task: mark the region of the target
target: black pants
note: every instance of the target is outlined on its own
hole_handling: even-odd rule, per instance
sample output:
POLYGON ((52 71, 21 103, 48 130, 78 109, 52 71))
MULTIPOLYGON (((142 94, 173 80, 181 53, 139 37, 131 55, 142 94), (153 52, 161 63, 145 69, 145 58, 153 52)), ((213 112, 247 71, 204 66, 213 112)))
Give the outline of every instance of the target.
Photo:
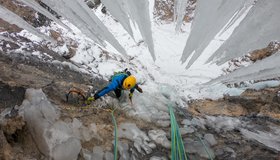
POLYGON ((114 91, 117 98, 120 98, 122 90, 121 89, 118 89, 114 90, 114 91))

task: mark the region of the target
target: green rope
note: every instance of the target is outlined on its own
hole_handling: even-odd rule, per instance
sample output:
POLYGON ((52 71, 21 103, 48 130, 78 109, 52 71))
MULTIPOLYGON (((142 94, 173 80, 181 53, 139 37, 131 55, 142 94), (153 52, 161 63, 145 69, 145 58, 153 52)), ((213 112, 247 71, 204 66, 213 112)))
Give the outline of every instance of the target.
POLYGON ((213 159, 208 150, 205 144, 201 138, 200 136, 197 136, 202 144, 203 144, 204 148, 207 153, 210 160, 214 160, 213 159))
POLYGON ((117 143, 118 139, 117 132, 117 125, 116 120, 114 116, 114 114, 115 108, 111 113, 114 125, 114 136, 115 134, 114 143, 114 160, 117 160, 117 156, 118 158, 117 153, 117 143))
MULTIPOLYGON (((210 160, 214 160, 213 159, 210 154, 205 144, 202 139, 198 136, 195 137, 198 137, 201 143, 203 144, 204 148, 204 149, 207 153, 210 160)), ((180 112, 187 118, 186 114, 181 110, 179 108, 176 110, 180 110, 178 111, 180 112)))
POLYGON ((181 136, 179 127, 176 120, 173 109, 171 105, 169 105, 170 118, 171 126, 171 159, 174 160, 187 160, 187 158, 183 141, 181 136))

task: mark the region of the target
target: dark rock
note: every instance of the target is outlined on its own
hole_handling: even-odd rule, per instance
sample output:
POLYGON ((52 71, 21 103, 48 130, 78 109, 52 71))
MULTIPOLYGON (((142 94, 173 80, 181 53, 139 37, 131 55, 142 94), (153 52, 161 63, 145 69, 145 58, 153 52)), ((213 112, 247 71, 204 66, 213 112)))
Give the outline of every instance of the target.
MULTIPOLYGON (((16 105, 21 105, 22 101, 23 101, 25 92, 25 88, 21 87, 15 87, 7 85, 0 81, 0 111, 5 108, 14 107, 16 105)), ((1 74, 3 74, 2 72, 1 74)))
POLYGON ((87 1, 87 6, 88 4, 89 8, 93 9, 95 6, 95 4, 91 1, 87 1))
MULTIPOLYGON (((0 100, 2 96, 3 103, 6 98, 10 104, 1 103, 0 106, 7 106, 11 107, 16 104, 20 105, 24 96, 24 88, 43 88, 43 91, 47 94, 49 98, 54 99, 65 99, 65 95, 71 87, 75 87, 85 89, 87 92, 89 88, 85 86, 91 85, 93 90, 97 90, 105 86, 105 81, 101 79, 96 78, 92 78, 91 75, 72 70, 70 67, 59 63, 48 63, 48 62, 33 56, 21 56, 17 54, 5 54, 0 51, 0 68, 1 72, 0 79, 2 80, 2 84, 12 84, 16 86, 23 86, 18 88, 14 89, 17 92, 6 92, 12 89, 5 87, 1 89, 4 94, 1 93, 0 100)), ((60 57, 59 59, 64 59, 60 57)), ((74 65, 69 62, 69 64, 74 65)))
POLYGON ((14 158, 12 154, 12 149, 10 145, 7 141, 5 136, 2 130, 0 128, 0 159, 7 160, 14 159, 14 158))
POLYGON ((108 13, 107 12, 107 10, 105 6, 101 9, 101 12, 104 14, 108 13))

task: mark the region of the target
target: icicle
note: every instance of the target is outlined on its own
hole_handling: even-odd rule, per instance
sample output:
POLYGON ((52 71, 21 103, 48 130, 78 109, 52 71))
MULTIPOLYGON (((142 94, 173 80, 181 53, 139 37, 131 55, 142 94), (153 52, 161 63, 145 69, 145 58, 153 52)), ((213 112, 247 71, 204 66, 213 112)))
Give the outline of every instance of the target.
POLYGON ((239 19, 240 19, 241 16, 245 14, 245 13, 252 5, 255 1, 256 0, 246 0, 248 1, 244 4, 243 8, 238 11, 230 21, 224 28, 223 31, 218 35, 221 35, 226 31, 239 19))
POLYGON ((138 25, 139 29, 144 40, 148 46, 150 53, 154 61, 156 60, 155 54, 154 51, 154 45, 152 36, 151 25, 150 17, 149 12, 149 4, 147 0, 126 0, 126 3, 128 7, 130 16, 131 17, 135 20, 138 25))
POLYGON ((67 26, 64 24, 58 19, 49 12, 44 8, 41 6, 36 2, 34 1, 36 0, 18 0, 20 1, 28 6, 32 8, 38 12, 39 12, 55 22, 66 29, 70 31, 72 30, 67 26))
POLYGON ((267 79, 271 78, 280 77, 280 52, 278 52, 273 55, 257 62, 253 64, 243 68, 241 68, 227 75, 222 76, 207 83, 207 84, 220 83, 218 82, 229 83, 234 83, 251 80, 258 80, 267 79))
POLYGON ((79 29, 80 29, 82 33, 83 33, 98 44, 104 47, 106 45, 100 37, 99 38, 96 32, 90 28, 84 20, 83 20, 74 12, 61 0, 58 1, 54 0, 42 0, 42 2, 49 6, 52 9, 60 15, 64 17, 65 18, 79 29))
POLYGON ((130 25, 130 21, 128 16, 125 10, 123 4, 122 6, 121 1, 117 0, 118 1, 108 0, 101 0, 102 2, 107 8, 110 12, 112 16, 113 16, 121 23, 125 30, 129 33, 131 37, 133 37, 133 33, 130 25))
POLYGON ((41 38, 45 40, 47 40, 53 43, 57 43, 53 39, 36 30, 36 29, 25 21, 20 17, 14 13, 0 5, 0 17, 4 20, 11 24, 14 24, 20 27, 41 38))
POLYGON ((49 6, 54 10, 67 19, 83 32, 84 34, 88 36, 100 45, 105 46, 104 41, 103 43, 104 40, 108 41, 111 45, 124 55, 127 55, 125 50, 124 49, 106 27, 94 14, 84 2, 79 0, 43 0, 43 2, 49 6))
POLYGON ((176 20, 176 27, 175 29, 177 33, 180 29, 183 23, 184 17, 186 13, 187 3, 188 5, 188 0, 175 0, 174 11, 174 20, 176 20))
POLYGON ((259 1, 254 5, 245 18, 240 24, 234 31, 230 38, 216 51, 216 53, 209 58, 209 61, 215 58, 220 58, 216 61, 219 65, 233 58, 241 56, 247 54, 247 52, 253 49, 262 48, 266 46, 270 42, 274 40, 280 40, 280 32, 279 28, 280 28, 279 14, 280 10, 279 8, 280 4, 280 0, 272 0, 270 1, 259 1))
MULTIPOLYGON (((94 12, 90 10, 88 6, 82 1, 70 0, 63 0, 66 2, 70 1, 74 2, 78 2, 78 3, 86 12, 91 19, 90 23, 91 21, 93 24, 93 26, 90 26, 97 30, 98 35, 102 37, 107 41, 114 47, 122 54, 126 56, 127 56, 125 49, 123 48, 115 38, 113 35, 107 28, 98 18, 94 13, 94 12)), ((80 10, 75 10, 78 11, 80 10)), ((83 18, 85 18, 84 16, 83 18)))
POLYGON ((182 63, 183 61, 184 63, 194 50, 195 52, 188 63, 187 68, 189 68, 200 55, 205 48, 215 36, 227 23, 234 14, 243 7, 245 0, 212 0, 210 4, 208 0, 199 0, 197 3, 197 8, 196 8, 194 20, 192 24, 192 28, 191 33, 188 39, 181 58, 182 63))

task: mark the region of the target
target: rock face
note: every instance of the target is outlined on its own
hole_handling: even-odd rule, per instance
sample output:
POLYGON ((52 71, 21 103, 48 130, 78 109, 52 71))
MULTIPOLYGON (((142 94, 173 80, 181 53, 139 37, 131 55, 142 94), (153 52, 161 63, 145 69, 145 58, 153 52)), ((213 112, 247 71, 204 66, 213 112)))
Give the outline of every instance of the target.
MULTIPOLYGON (((159 0, 155 0, 155 6, 154 13, 154 17, 164 23, 172 22, 174 19, 174 0, 167 0, 163 1, 159 0)), ((193 13, 195 8, 196 0, 189 0, 189 4, 190 4, 186 9, 186 14, 184 18, 184 21, 188 22, 192 20, 193 13)))
MULTIPOLYGON (((67 93, 70 88, 74 87, 81 88, 86 91, 90 90, 89 85, 95 84, 92 89, 96 89, 101 87, 106 83, 103 79, 93 78, 90 75, 76 71, 71 69, 69 65, 63 65, 62 61, 67 61, 67 60, 57 55, 54 57, 58 60, 57 62, 61 61, 61 63, 56 64, 51 62, 51 60, 47 59, 39 59, 31 55, 27 54, 23 56, 16 53, 10 53, 8 54, 0 51, 0 67, 1 73, 0 78, 4 87, 2 91, 8 87, 3 84, 7 84, 9 86, 19 86, 17 92, 19 94, 10 93, 13 98, 17 103, 17 97, 22 96, 25 89, 28 88, 43 88, 43 91, 47 94, 49 98, 58 99, 58 96, 61 100, 65 99, 65 93, 67 93)), ((0 99, 6 100, 5 99, 9 100, 8 94, 1 94, 0 99)))
POLYGON ((203 113, 204 113, 208 115, 219 115, 238 116, 245 115, 247 114, 247 110, 246 109, 241 106, 243 105, 220 101, 205 100, 203 101, 196 102, 190 105, 189 111, 196 114, 203 113))
POLYGON ((4 103, 0 103, 0 111, 4 110, 6 108, 10 107, 14 107, 16 105, 20 106, 24 98, 25 90, 23 87, 12 87, 8 85, 3 83, 0 80, 0 101, 4 103))
POLYGON ((217 101, 209 100, 204 100, 198 101, 191 103, 188 109, 189 112, 199 115, 199 114, 216 115, 239 116, 249 115, 254 114, 259 114, 263 116, 267 116, 273 118, 280 119, 280 97, 278 94, 280 87, 267 88, 260 90, 254 90, 248 89, 241 94, 241 96, 226 96, 222 99, 216 100, 217 101))
POLYGON ((262 59, 272 55, 273 54, 277 52, 280 48, 280 43, 278 42, 271 42, 267 47, 262 49, 256 50, 251 53, 250 54, 249 59, 250 57, 250 60, 254 62, 258 60, 262 60, 262 59))
MULTIPOLYGON (((21 17, 29 23, 33 25, 35 27, 39 27, 43 25, 49 24, 50 20, 43 15, 39 13, 38 13, 36 17, 36 12, 30 8, 23 5, 17 1, 13 0, 5 1, 7 0, 0 0, 0 4, 8 9, 12 11, 21 17)), ((6 26, 8 30, 12 32, 17 32, 21 30, 20 28, 14 27, 8 28, 9 24, 4 21, 0 23, 0 26, 6 28, 6 26)))
POLYGON ((2 130, 0 130, 0 159, 8 160, 9 159, 13 159, 14 157, 12 155, 12 149, 10 145, 7 141, 2 130))

